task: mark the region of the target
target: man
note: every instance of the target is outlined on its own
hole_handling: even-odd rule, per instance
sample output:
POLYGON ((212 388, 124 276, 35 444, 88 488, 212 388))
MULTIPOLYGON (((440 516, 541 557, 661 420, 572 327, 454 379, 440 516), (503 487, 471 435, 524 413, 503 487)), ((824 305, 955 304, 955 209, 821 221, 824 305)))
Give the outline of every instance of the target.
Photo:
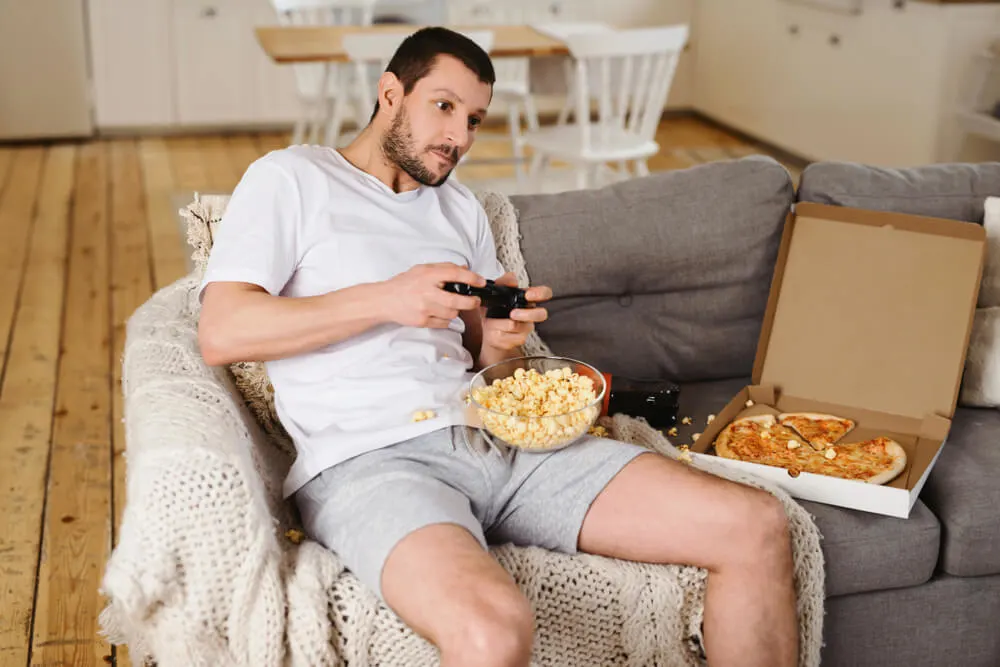
MULTIPOLYGON (((465 426, 463 397, 470 371, 519 354, 527 335, 548 315, 543 307, 513 311, 507 320, 484 318, 478 299, 441 290, 447 280, 483 285, 485 277, 516 285, 498 263, 488 221, 472 194, 447 176, 471 146, 491 100, 494 72, 488 56, 468 38, 442 28, 419 30, 402 43, 378 84, 378 103, 370 123, 346 149, 298 146, 269 154, 252 165, 233 194, 204 279, 199 339, 205 362, 216 366, 247 359, 267 361, 281 420, 297 445, 298 456, 285 484, 286 497, 294 494, 309 535, 332 550, 406 622, 438 647, 444 667, 528 666, 533 634, 532 609, 511 578, 485 549, 489 542, 507 542, 656 563, 686 563, 709 569, 705 623, 706 651, 713 666, 791 665, 797 661, 797 630, 789 537, 783 509, 769 494, 716 478, 629 444, 592 436, 556 453, 527 453, 491 446, 478 429, 465 426), (432 418, 414 422, 412 415, 429 411, 432 418)), ((551 298, 550 288, 534 285, 526 296, 537 303, 551 298)))

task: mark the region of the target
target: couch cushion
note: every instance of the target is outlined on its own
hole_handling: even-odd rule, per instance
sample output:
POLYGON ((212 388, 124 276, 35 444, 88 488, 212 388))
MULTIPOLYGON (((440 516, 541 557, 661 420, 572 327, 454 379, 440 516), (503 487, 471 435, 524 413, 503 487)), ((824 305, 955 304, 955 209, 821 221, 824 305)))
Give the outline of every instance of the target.
POLYGON ((922 493, 922 498, 938 517, 942 525, 941 567, 947 573, 959 576, 976 576, 1000 573, 1000 411, 993 409, 960 409, 956 412, 948 439, 922 493))
MULTIPOLYGON (((941 530, 938 518, 918 499, 908 519, 901 519, 805 501, 799 501, 814 517, 823 538, 821 543, 826 561, 827 597, 918 585, 930 580, 938 560, 941 530)), ((692 434, 703 430, 709 414, 717 414, 750 378, 681 385, 680 415, 692 417, 692 425, 679 425, 675 444, 690 443, 692 434)))
POLYGON ((632 376, 666 376, 684 382, 748 375, 751 369, 784 220, 795 195, 789 173, 772 158, 753 157, 676 171, 662 172, 595 190, 511 197, 519 216, 522 251, 533 283, 550 285, 554 291, 549 320, 539 326, 540 336, 558 353, 592 362, 607 371, 632 376))
POLYGON ((901 169, 896 169, 841 162, 818 162, 808 166, 802 173, 797 200, 842 206, 938 217, 982 223, 985 197, 1000 193, 1000 163, 962 164, 940 164, 901 169))

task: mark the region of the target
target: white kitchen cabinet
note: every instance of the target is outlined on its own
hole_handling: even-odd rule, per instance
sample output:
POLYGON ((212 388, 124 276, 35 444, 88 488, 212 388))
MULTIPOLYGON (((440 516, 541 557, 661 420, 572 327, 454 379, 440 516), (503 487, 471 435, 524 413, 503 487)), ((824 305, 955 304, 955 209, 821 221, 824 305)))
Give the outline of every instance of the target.
POLYGON ((172 125, 176 120, 173 87, 173 61, 170 0, 89 0, 88 6, 95 117, 97 127, 160 126, 172 125))
POLYGON ((982 49, 997 31, 1000 9, 993 5, 955 5, 909 2, 899 9, 891 3, 865 2, 861 15, 845 15, 780 0, 701 0, 697 15, 696 108, 729 125, 806 158, 817 160, 845 160, 899 166, 961 159, 959 135, 955 133, 955 111, 961 101, 959 91, 971 65, 971 53, 982 49))
POLYGON ((258 79, 252 50, 255 46, 253 34, 254 20, 245 0, 174 0, 172 13, 175 52, 173 60, 178 122, 185 125, 248 124, 257 120, 256 98, 258 79))

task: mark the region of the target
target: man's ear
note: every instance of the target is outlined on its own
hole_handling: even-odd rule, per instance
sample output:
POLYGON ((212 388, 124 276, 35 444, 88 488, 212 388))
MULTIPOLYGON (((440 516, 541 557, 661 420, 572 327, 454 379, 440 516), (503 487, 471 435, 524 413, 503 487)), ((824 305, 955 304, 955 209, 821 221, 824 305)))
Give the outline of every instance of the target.
POLYGON ((393 72, 384 72, 380 77, 378 84, 378 99, 381 107, 388 109, 392 109, 402 100, 404 93, 402 84, 393 72))

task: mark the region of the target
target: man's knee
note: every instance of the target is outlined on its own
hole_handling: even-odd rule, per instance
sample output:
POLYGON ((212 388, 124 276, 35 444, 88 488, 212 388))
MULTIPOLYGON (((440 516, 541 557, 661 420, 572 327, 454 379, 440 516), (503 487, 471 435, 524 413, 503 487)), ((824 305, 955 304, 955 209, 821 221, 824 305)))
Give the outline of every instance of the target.
POLYGON ((455 628, 446 645, 440 647, 445 655, 452 654, 454 664, 463 664, 504 667, 527 666, 530 659, 534 633, 534 617, 529 601, 515 588, 511 587, 500 590, 486 591, 471 604, 460 626, 455 628))
POLYGON ((735 539, 739 541, 741 548, 729 550, 731 554, 744 563, 753 562, 770 561, 773 565, 776 558, 782 557, 790 550, 790 535, 787 515, 781 502, 773 495, 765 491, 748 488, 741 496, 740 508, 732 514, 732 531, 735 539))

